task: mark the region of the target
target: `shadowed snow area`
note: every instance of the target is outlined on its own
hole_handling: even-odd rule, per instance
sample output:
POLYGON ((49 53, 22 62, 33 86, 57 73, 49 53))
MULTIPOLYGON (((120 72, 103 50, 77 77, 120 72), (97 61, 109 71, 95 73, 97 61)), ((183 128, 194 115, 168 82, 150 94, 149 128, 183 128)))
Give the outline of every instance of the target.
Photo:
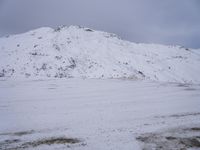
POLYGON ((27 78, 32 79, 51 78, 69 78, 73 77, 90 78, 118 78, 141 79, 145 79, 157 81, 163 81, 187 83, 200 83, 199 73, 200 75, 200 54, 198 50, 190 49, 179 46, 168 46, 152 44, 133 43, 121 40, 120 38, 113 34, 76 26, 67 27, 63 26, 56 29, 48 28, 42 28, 22 34, 5 37, 0 39, 0 78, 27 78))
POLYGON ((117 150, 160 149, 169 150, 173 148, 182 149, 199 148, 200 124, 200 85, 153 82, 109 79, 102 80, 96 79, 57 79, 55 80, 31 80, 27 81, 5 80, 0 81, 0 149, 11 150, 35 149, 58 150, 66 149, 83 150, 117 150), (195 90, 186 90, 189 88, 195 90))

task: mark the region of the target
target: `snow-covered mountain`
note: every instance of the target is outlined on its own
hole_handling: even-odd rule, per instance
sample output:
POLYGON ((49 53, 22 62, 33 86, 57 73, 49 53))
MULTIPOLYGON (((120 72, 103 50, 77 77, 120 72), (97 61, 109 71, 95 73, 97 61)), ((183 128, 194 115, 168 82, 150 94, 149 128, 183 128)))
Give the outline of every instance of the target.
POLYGON ((76 26, 72 26, 68 27, 60 27, 56 29, 48 28, 41 28, 22 34, 0 38, 0 78, 31 78, 29 79, 37 78, 68 78, 72 77, 95 78, 119 78, 142 79, 147 79, 159 81, 196 83, 200 83, 200 53, 198 50, 188 49, 178 46, 170 46, 151 44, 137 44, 122 40, 114 34, 92 30, 88 28, 84 28, 76 26))

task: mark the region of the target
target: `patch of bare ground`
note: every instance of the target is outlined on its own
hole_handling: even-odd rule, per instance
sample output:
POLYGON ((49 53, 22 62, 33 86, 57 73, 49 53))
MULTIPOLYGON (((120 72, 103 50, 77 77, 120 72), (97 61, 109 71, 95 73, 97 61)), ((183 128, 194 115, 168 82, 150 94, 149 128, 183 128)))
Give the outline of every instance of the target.
POLYGON ((16 139, 11 139, 9 140, 5 140, 0 142, 0 150, 13 150, 15 149, 11 149, 11 145, 14 146, 18 145, 21 141, 22 140, 16 139))
POLYGON ((80 140, 73 138, 59 137, 55 138, 57 137, 50 137, 52 138, 41 139, 36 141, 30 142, 29 142, 22 144, 22 147, 36 147, 42 145, 46 145, 61 144, 75 144, 80 142, 80 140))
POLYGON ((181 83, 176 86, 181 87, 189 87, 190 85, 191 84, 181 83))
MULTIPOLYGON (((52 137, 48 138, 40 139, 34 141, 26 142, 22 143, 19 139, 11 140, 6 140, 0 143, 0 149, 7 150, 20 150, 24 149, 33 148, 43 145, 47 145, 49 146, 57 144, 58 145, 66 145, 66 147, 70 147, 70 145, 79 143, 81 142, 80 140, 75 138, 59 137, 52 137)), ((84 146, 84 144, 81 145, 84 146)))
POLYGON ((30 131, 24 131, 14 132, 4 133, 0 133, 0 136, 4 135, 17 136, 22 136, 32 134, 36 131, 33 130, 28 130, 30 131))
POLYGON ((183 90, 188 91, 194 91, 198 89, 193 88, 186 88, 183 90))
POLYGON ((155 116, 155 118, 179 118, 183 117, 196 116, 200 115, 200 112, 193 112, 189 113, 176 114, 165 116, 155 116))
POLYGON ((169 130, 164 132, 154 133, 149 133, 143 134, 141 135, 136 138, 141 144, 142 149, 145 150, 186 150, 191 148, 196 149, 200 149, 200 128, 198 127, 193 127, 189 128, 184 128, 180 129, 180 128, 169 130))

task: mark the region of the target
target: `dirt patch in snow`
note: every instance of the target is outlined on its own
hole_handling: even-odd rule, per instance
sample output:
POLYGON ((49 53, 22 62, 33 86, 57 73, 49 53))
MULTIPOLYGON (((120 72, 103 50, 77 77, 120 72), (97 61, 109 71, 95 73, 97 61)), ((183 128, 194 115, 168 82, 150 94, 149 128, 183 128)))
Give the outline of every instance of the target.
POLYGON ((183 117, 196 116, 200 115, 200 112, 192 112, 190 113, 186 113, 176 114, 165 116, 155 116, 155 118, 179 118, 183 117))
POLYGON ((22 144, 22 147, 36 147, 42 145, 46 145, 61 144, 75 144, 80 142, 80 140, 74 138, 58 137, 50 137, 52 138, 48 138, 37 140, 38 141, 29 142, 22 144))
POLYGON ((36 131, 33 130, 28 130, 30 131, 24 131, 14 132, 4 133, 0 133, 0 136, 3 135, 18 136, 22 136, 32 134, 36 131))
POLYGON ((171 129, 167 131, 156 133, 149 133, 143 134, 139 136, 136 138, 141 144, 142 149, 145 150, 173 150, 171 149, 178 150, 186 150, 191 148, 198 149, 200 148, 200 127, 192 127, 188 128, 179 128, 171 129))
POLYGON ((188 91, 194 91, 198 89, 193 88, 186 88, 183 90, 188 91))
POLYGON ((70 147, 70 145, 79 143, 81 142, 80 140, 75 138, 59 137, 51 137, 49 138, 40 139, 33 141, 27 142, 23 142, 19 139, 7 140, 0 142, 0 149, 9 150, 19 150, 24 149, 33 148, 43 145, 47 145, 49 146, 57 144, 58 145, 66 145, 66 147, 70 147))
POLYGON ((190 84, 185 84, 187 83, 183 84, 185 83, 181 83, 176 86, 181 87, 190 87, 190 84))

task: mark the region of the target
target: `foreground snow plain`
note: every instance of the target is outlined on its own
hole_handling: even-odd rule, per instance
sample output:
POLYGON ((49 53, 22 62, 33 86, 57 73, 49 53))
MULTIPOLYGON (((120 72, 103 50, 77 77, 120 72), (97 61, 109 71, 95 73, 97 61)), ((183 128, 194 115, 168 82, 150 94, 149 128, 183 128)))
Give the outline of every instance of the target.
MULTIPOLYGON (((149 141, 143 135, 152 135, 153 139, 168 135, 168 139, 173 139, 171 134, 181 137, 184 133, 187 136, 200 135, 199 129, 200 125, 200 85, 157 82, 147 81, 120 80, 110 79, 102 80, 98 79, 58 79, 54 80, 25 80, 21 81, 9 80, 0 80, 0 149, 62 149, 89 150, 129 150, 146 149, 154 149, 158 146, 162 149, 172 149, 160 143, 149 141), (60 138, 71 138, 78 139, 78 142, 66 143, 58 140, 60 138), (57 137, 57 142, 49 141, 45 143, 44 139, 51 139, 57 137), (186 128, 191 130, 191 132, 181 132, 186 128), (196 130, 193 133, 192 129, 196 130)), ((169 144, 174 148, 176 145, 178 150, 183 144, 181 145, 173 142, 169 144)), ((187 146, 183 148, 191 148, 187 146)))

